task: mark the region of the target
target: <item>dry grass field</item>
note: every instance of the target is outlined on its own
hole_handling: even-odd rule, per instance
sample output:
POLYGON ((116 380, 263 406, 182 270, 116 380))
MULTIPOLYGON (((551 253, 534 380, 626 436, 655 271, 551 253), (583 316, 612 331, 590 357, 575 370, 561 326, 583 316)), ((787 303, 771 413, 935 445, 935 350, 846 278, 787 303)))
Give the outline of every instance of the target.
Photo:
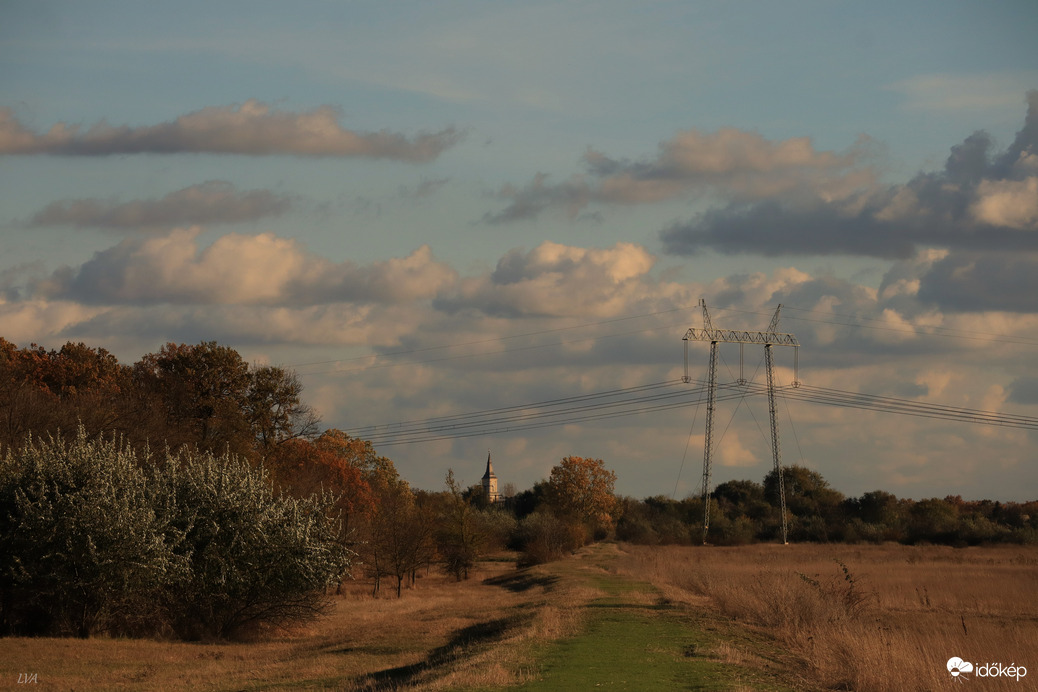
MULTIPOLYGON (((696 658, 673 661, 692 689, 768 689, 939 690, 955 684, 944 665, 954 655, 972 662, 1026 665, 1029 676, 1020 682, 970 676, 972 690, 1033 689, 1038 676, 1038 550, 1032 548, 969 548, 819 545, 767 545, 727 548, 620 546, 597 546, 561 562, 516 572, 509 561, 482 563, 470 581, 457 583, 432 570, 402 597, 371 598, 366 583, 333 600, 329 614, 304 628, 256 633, 253 641, 196 643, 108 639, 0 639, 0 689, 20 688, 19 675, 35 675, 41 689, 94 690, 259 690, 282 689, 388 690, 498 689, 516 686, 533 689, 578 689, 553 686, 551 672, 563 676, 575 643, 586 640, 587 657, 602 653, 593 633, 606 617, 635 617, 630 627, 618 622, 616 631, 668 632, 677 641, 698 642, 696 658), (604 608, 619 597, 626 607, 604 608), (662 630, 645 618, 660 617, 662 630)), ((627 651, 643 644, 640 640, 616 644, 627 651)))
POLYGON ((726 616, 770 634, 805 662, 802 676, 805 686, 838 689, 890 691, 944 689, 955 682, 945 667, 953 655, 975 664, 994 663, 1027 667, 1025 680, 969 676, 972 690, 1035 689, 1038 684, 1038 549, 1031 547, 953 548, 933 546, 860 546, 807 544, 693 548, 624 546, 620 569, 629 575, 656 583, 670 598, 706 602, 726 616))
POLYGON ((418 579, 418 588, 405 591, 402 599, 394 596, 372 599, 369 584, 358 584, 345 595, 333 599, 329 614, 308 626, 286 631, 257 633, 254 642, 192 643, 145 640, 0 638, 0 689, 15 688, 20 675, 34 675, 45 689, 90 690, 144 689, 148 690, 391 689, 453 689, 461 687, 494 687, 519 681, 526 643, 548 641, 572 633, 578 626, 573 615, 550 601, 546 594, 551 586, 551 600, 578 601, 586 596, 531 573, 514 574, 514 562, 482 563, 470 581, 457 583, 434 570, 418 579))

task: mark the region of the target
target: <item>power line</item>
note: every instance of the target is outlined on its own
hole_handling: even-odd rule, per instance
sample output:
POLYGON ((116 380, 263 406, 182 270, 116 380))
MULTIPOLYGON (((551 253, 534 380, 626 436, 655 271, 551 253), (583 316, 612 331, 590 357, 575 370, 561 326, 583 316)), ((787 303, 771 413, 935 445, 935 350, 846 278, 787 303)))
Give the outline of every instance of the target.
MULTIPOLYGON (((353 436, 362 437, 379 446, 387 446, 518 432, 577 423, 584 423, 688 407, 700 403, 706 383, 699 383, 694 387, 679 387, 680 381, 668 381, 525 404, 391 424, 361 427, 345 431, 353 436)), ((1038 418, 853 392, 831 388, 803 385, 777 388, 777 394, 785 400, 902 415, 1033 430, 1038 430, 1038 418)), ((750 396, 766 396, 767 387, 751 382, 741 385, 737 383, 719 384, 718 402, 750 396)))
POLYGON ((630 387, 546 400, 540 402, 502 407, 461 414, 398 422, 387 425, 374 425, 354 429, 359 434, 373 434, 379 432, 384 428, 403 431, 435 425, 453 425, 495 414, 509 414, 516 411, 554 407, 584 402, 626 394, 674 386, 679 381, 671 380, 630 387))

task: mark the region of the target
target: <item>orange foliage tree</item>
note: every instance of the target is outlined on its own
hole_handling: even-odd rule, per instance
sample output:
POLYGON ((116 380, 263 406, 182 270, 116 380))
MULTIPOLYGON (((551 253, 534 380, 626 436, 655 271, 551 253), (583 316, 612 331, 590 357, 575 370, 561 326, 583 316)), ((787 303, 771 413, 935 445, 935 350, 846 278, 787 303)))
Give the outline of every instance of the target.
POLYGON ((338 447, 325 443, 326 433, 313 442, 302 439, 292 439, 279 446, 275 452, 268 460, 268 468, 274 481, 285 492, 297 497, 306 497, 326 491, 338 498, 334 506, 342 518, 344 537, 348 535, 358 517, 370 515, 374 508, 374 498, 371 486, 354 459, 341 453, 338 447))
POLYGON ((552 469, 548 482, 547 495, 548 503, 560 517, 576 519, 596 533, 611 530, 614 526, 619 503, 614 493, 616 473, 606 468, 602 459, 568 456, 552 469))

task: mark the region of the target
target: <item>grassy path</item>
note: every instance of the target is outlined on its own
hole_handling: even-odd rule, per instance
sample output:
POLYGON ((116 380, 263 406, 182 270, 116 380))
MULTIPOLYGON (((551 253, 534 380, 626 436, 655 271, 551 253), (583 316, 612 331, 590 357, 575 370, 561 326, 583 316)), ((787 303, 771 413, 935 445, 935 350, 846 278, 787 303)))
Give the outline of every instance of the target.
POLYGON ((766 662, 768 644, 758 640, 747 643, 746 634, 733 631, 731 625, 713 614, 692 612, 687 606, 670 602, 652 585, 621 576, 615 571, 616 546, 598 544, 575 559, 544 567, 566 582, 581 581, 601 594, 581 605, 583 626, 577 635, 538 648, 535 654, 537 663, 535 676, 518 689, 534 692, 542 690, 637 690, 641 692, 684 690, 776 690, 791 689, 781 678, 779 671, 762 669, 759 664, 766 662), (731 636, 742 639, 741 645, 754 647, 758 654, 733 662, 723 655, 731 636), (759 665, 746 665, 749 658, 759 665))
POLYGON ((419 589, 400 599, 375 599, 359 594, 333 599, 332 612, 318 621, 253 642, 185 642, 146 640, 0 638, 0 689, 16 688, 19 675, 37 675, 40 688, 64 690, 208 690, 219 691, 311 689, 368 692, 383 690, 640 690, 782 690, 792 663, 773 652, 774 643, 735 627, 708 608, 668 599, 653 584, 620 573, 624 548, 601 543, 560 561, 517 571, 508 563, 486 563, 475 578, 460 584, 432 572, 419 589))

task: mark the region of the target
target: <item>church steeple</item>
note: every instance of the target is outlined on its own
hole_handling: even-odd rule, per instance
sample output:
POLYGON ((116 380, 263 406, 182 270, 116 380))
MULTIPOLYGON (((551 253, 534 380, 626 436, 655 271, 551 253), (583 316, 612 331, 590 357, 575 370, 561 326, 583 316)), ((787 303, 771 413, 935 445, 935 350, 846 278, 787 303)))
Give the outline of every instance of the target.
POLYGON ((482 484, 485 497, 489 503, 493 503, 499 501, 497 478, 493 470, 491 455, 488 450, 486 470, 482 478, 482 484))

